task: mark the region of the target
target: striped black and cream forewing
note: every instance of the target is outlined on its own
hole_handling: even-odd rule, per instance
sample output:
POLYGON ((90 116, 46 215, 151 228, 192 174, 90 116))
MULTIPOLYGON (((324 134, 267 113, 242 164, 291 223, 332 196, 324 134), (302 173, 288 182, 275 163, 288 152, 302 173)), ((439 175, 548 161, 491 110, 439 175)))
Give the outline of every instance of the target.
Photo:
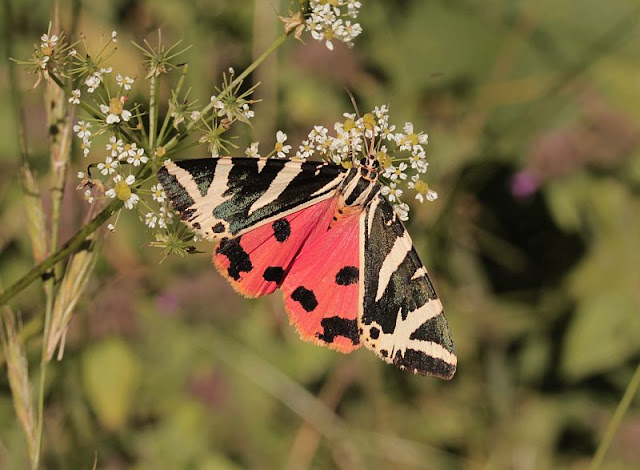
POLYGON ((158 172, 157 176, 169 198, 185 222, 191 225, 198 234, 210 240, 236 236, 281 217, 309 206, 333 196, 346 175, 346 170, 339 166, 321 162, 307 162, 277 159, 221 157, 167 162, 158 172))
POLYGON ((360 217, 360 265, 364 267, 360 273, 360 295, 361 311, 358 320, 362 343, 388 362, 417 373, 449 379, 454 375, 457 363, 455 350, 444 314, 444 310, 425 269, 414 248, 409 235, 390 204, 382 195, 377 194, 360 217))

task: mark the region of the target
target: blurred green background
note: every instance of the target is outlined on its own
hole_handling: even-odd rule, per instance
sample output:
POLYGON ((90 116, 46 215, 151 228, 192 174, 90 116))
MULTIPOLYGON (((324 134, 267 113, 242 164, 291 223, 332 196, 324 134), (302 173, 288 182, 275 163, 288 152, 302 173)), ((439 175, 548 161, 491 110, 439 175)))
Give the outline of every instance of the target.
MULTIPOLYGON (((384 364, 365 349, 348 356, 301 342, 288 322, 278 295, 256 300, 243 299, 211 268, 207 253, 162 262, 138 219, 123 213, 116 232, 107 238, 95 275, 75 314, 62 361, 53 364, 48 374, 43 469, 67 469, 105 469, 503 469, 586 469, 640 358, 640 14, 634 1, 365 0, 359 20, 365 30, 352 50, 337 45, 333 53, 311 39, 302 44, 291 39, 251 77, 260 86, 253 135, 242 135, 241 144, 260 139, 263 150, 272 146, 276 129, 285 130, 294 146, 314 124, 330 124, 352 109, 345 87, 353 92, 362 113, 379 104, 390 104, 392 121, 401 125, 406 119, 430 134, 428 183, 441 194, 435 203, 414 206, 408 228, 444 304, 459 355, 459 371, 451 382, 415 376, 384 364)), ((159 26, 168 45, 179 38, 193 46, 183 58, 190 66, 191 95, 206 103, 227 67, 243 70, 282 30, 276 14, 287 14, 287 2, 269 1, 89 0, 79 2, 79 28, 93 44, 115 29, 119 32, 119 52, 109 61, 117 72, 139 77, 133 100, 146 101, 140 56, 129 40, 154 42, 159 26)), ((9 110, 7 61, 0 66, 0 256, 2 283, 7 286, 29 269, 32 263, 17 176, 19 161, 17 127, 9 110)), ((12 6, 13 57, 26 58, 47 28, 51 4, 33 0, 5 0, 2 20, 12 6)), ((36 78, 19 69, 31 163, 43 175, 48 161, 42 88, 28 91, 36 78)), ((25 439, 17 425, 4 368, 0 380, 0 468, 19 469, 27 467, 25 439)), ((640 413, 637 397, 621 423, 602 469, 640 469, 640 413)), ((71 177, 65 204, 63 241, 79 227, 86 209, 71 177)), ((43 312, 42 288, 35 284, 12 303, 25 322, 43 312)), ((27 346, 35 379, 40 345, 36 337, 27 346)), ((71 2, 59 2, 63 27, 70 25, 71 2)), ((86 164, 77 150, 72 176, 86 164)), ((197 148, 184 157, 205 154, 197 148)), ((209 254, 211 244, 198 246, 209 254)))

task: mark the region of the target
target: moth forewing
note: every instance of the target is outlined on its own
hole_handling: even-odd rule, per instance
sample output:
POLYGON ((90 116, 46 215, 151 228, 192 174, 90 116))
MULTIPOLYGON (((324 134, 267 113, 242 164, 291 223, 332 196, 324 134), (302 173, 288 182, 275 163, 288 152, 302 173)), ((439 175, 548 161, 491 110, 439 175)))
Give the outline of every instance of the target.
POLYGON ((441 303, 434 290, 426 270, 420 261, 412 244, 411 239, 389 203, 382 195, 378 194, 366 208, 360 219, 360 251, 361 273, 359 298, 360 302, 358 323, 361 342, 387 362, 416 373, 436 376, 447 379, 451 378, 455 372, 457 360, 441 303))

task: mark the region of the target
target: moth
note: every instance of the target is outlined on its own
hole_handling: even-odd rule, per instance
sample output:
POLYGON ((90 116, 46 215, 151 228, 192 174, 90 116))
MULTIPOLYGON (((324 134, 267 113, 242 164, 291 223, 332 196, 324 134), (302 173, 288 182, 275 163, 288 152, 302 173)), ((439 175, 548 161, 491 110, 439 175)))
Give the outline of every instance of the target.
POLYGON ((281 288, 288 317, 303 339, 347 353, 364 345, 387 362, 416 373, 449 379, 455 374, 457 359, 442 305, 404 227, 388 201, 380 192, 378 160, 371 156, 356 161, 350 170, 332 163, 268 158, 246 158, 224 157, 166 162, 156 175, 181 218, 202 238, 219 242, 213 254, 213 264, 241 295, 257 298, 281 288))

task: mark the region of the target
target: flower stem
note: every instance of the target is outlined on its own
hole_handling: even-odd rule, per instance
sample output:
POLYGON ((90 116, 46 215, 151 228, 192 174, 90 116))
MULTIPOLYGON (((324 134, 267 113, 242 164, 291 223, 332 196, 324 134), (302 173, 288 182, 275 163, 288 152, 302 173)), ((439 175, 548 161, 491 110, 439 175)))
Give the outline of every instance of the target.
POLYGON ((639 363, 633 376, 627 387, 623 396, 618 405, 614 415, 608 425, 604 435, 593 458, 588 470, 598 470, 602 464, 607 451, 621 423, 622 419, 626 413, 640 385, 640 363, 639 363))
POLYGON ((20 279, 4 291, 0 293, 0 305, 4 305, 16 295, 30 285, 33 281, 42 276, 56 264, 70 254, 78 250, 83 244, 87 236, 94 232, 105 222, 110 218, 112 214, 122 206, 123 202, 117 199, 113 201, 92 220, 81 228, 65 243, 55 252, 34 267, 20 279))
POLYGON ((154 73, 150 78, 150 88, 149 111, 149 148, 148 150, 150 155, 154 155, 154 150, 156 141, 157 123, 157 92, 158 78, 154 73))
MULTIPOLYGON (((282 45, 288 36, 285 34, 276 39, 263 53, 240 74, 220 93, 223 94, 235 88, 239 84, 254 70, 270 55, 282 45)), ((184 133, 175 136, 164 146, 166 150, 169 150, 176 145, 183 139, 189 135, 189 131, 195 126, 195 122, 190 122, 187 126, 186 130, 184 133)), ((203 115, 207 113, 213 106, 213 102, 211 102, 201 110, 203 115)))

